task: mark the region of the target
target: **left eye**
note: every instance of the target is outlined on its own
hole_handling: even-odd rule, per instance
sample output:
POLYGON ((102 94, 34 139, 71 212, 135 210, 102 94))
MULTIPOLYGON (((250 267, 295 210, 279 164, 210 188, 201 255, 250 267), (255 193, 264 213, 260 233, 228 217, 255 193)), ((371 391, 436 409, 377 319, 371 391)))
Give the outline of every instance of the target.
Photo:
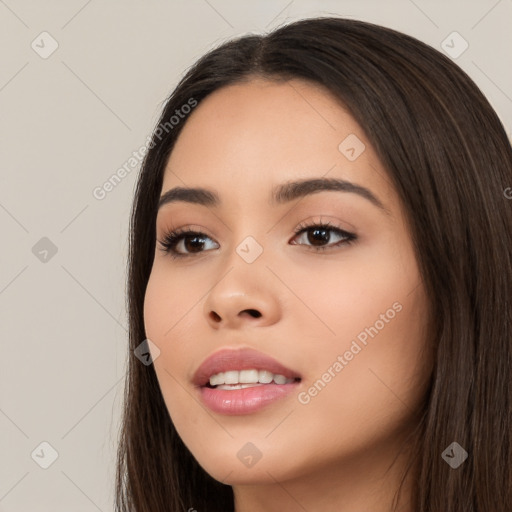
POLYGON ((300 228, 300 226, 296 232, 300 239, 305 240, 310 243, 317 250, 323 250, 332 247, 336 247, 343 244, 349 244, 355 240, 356 236, 353 234, 337 228, 327 225, 317 224, 300 228), (335 238, 339 238, 339 241, 333 245, 330 244, 332 236, 330 233, 335 233, 335 238), (329 245, 322 245, 325 243, 329 245))
MULTIPOLYGON (((307 226, 299 226, 295 232, 294 239, 302 240, 302 242, 293 242, 292 245, 311 245, 315 251, 319 251, 333 248, 344 244, 348 245, 357 239, 356 235, 326 224, 314 224, 307 226), (331 239, 332 237, 330 233, 335 233, 334 237, 339 239, 334 245, 331 239), (303 243, 305 239, 307 243, 303 243)), ((204 247, 208 240, 212 241, 214 245, 219 245, 205 234, 185 229, 172 231, 165 236, 164 239, 159 241, 164 252, 170 254, 173 258, 188 257, 203 252, 204 247)))

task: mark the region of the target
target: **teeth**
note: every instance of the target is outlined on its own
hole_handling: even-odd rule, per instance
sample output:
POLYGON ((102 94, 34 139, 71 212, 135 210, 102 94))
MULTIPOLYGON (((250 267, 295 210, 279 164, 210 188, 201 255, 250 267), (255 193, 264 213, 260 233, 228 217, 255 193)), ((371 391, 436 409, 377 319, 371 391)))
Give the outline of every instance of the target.
POLYGON ((211 386, 218 386, 219 389, 241 389, 248 387, 264 384, 269 384, 273 381, 277 384, 285 384, 293 382, 295 379, 287 379, 284 375, 277 374, 264 370, 251 369, 241 370, 242 371, 233 370, 219 373, 211 376, 209 382, 211 386))
POLYGON ((219 385, 224 384, 224 373, 218 373, 218 374, 211 376, 209 381, 211 386, 215 386, 219 385))
POLYGON ((227 384, 217 386, 216 389, 229 390, 233 390, 242 389, 250 387, 262 386, 263 384, 258 383, 254 384, 246 384, 226 385, 227 384))
POLYGON ((224 373, 224 383, 227 384, 238 384, 239 382, 239 372, 237 371, 228 371, 224 373))
POLYGON ((271 383, 274 378, 274 374, 271 372, 263 370, 261 370, 257 373, 259 373, 259 382, 266 384, 271 383))
MULTIPOLYGON (((239 373, 239 382, 242 383, 257 383, 259 378, 259 372, 256 370, 243 370, 237 373, 239 373)), ((236 373, 238 372, 233 372, 236 373)))
POLYGON ((275 375, 274 378, 274 382, 277 384, 285 384, 287 380, 283 375, 275 375))

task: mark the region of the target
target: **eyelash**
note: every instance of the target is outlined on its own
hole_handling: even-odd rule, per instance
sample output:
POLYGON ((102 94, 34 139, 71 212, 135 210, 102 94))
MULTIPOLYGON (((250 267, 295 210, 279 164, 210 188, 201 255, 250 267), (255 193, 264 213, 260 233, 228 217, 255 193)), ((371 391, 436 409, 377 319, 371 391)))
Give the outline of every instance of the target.
MULTIPOLYGON (((165 253, 170 255, 174 259, 189 257, 199 254, 206 251, 201 251, 197 253, 180 253, 175 250, 176 245, 187 236, 194 236, 202 238, 210 238, 205 234, 197 231, 193 231, 185 227, 171 231, 165 235, 163 239, 158 241, 161 246, 161 250, 165 253)), ((345 238, 333 245, 321 246, 309 246, 316 252, 333 249, 342 245, 351 245, 358 237, 353 234, 331 225, 329 222, 322 223, 300 224, 294 231, 294 238, 303 233, 314 228, 331 231, 345 238)), ((306 245, 304 244, 292 244, 295 245, 306 245)))

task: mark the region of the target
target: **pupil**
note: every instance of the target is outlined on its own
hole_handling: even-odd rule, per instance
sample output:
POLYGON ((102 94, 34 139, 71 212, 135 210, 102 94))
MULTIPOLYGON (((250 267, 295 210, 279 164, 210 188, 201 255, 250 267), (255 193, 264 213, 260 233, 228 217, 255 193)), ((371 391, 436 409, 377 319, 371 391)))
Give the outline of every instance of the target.
POLYGON ((313 237, 310 237, 308 233, 308 243, 309 242, 313 244, 311 245, 321 245, 323 241, 324 242, 328 242, 329 240, 328 230, 316 228, 309 232, 309 233, 313 233, 313 237), (318 237, 318 236, 322 237, 319 239, 314 237, 318 237))
POLYGON ((194 249, 201 249, 204 242, 203 238, 202 238, 198 236, 194 236, 185 239, 185 246, 187 251, 190 252, 194 252, 194 249))

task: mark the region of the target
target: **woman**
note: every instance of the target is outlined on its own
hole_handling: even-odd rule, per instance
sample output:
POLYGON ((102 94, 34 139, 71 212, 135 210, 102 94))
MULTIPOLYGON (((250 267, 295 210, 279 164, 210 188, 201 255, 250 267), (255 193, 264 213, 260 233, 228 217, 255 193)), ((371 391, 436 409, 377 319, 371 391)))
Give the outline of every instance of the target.
POLYGON ((365 22, 332 18, 297 21, 265 36, 244 36, 209 52, 188 71, 167 102, 145 157, 132 210, 128 291, 132 358, 129 364, 117 479, 118 511, 296 511, 509 512, 512 508, 512 382, 512 205, 504 192, 512 183, 512 150, 501 122, 476 85, 446 57, 412 37, 365 22))

